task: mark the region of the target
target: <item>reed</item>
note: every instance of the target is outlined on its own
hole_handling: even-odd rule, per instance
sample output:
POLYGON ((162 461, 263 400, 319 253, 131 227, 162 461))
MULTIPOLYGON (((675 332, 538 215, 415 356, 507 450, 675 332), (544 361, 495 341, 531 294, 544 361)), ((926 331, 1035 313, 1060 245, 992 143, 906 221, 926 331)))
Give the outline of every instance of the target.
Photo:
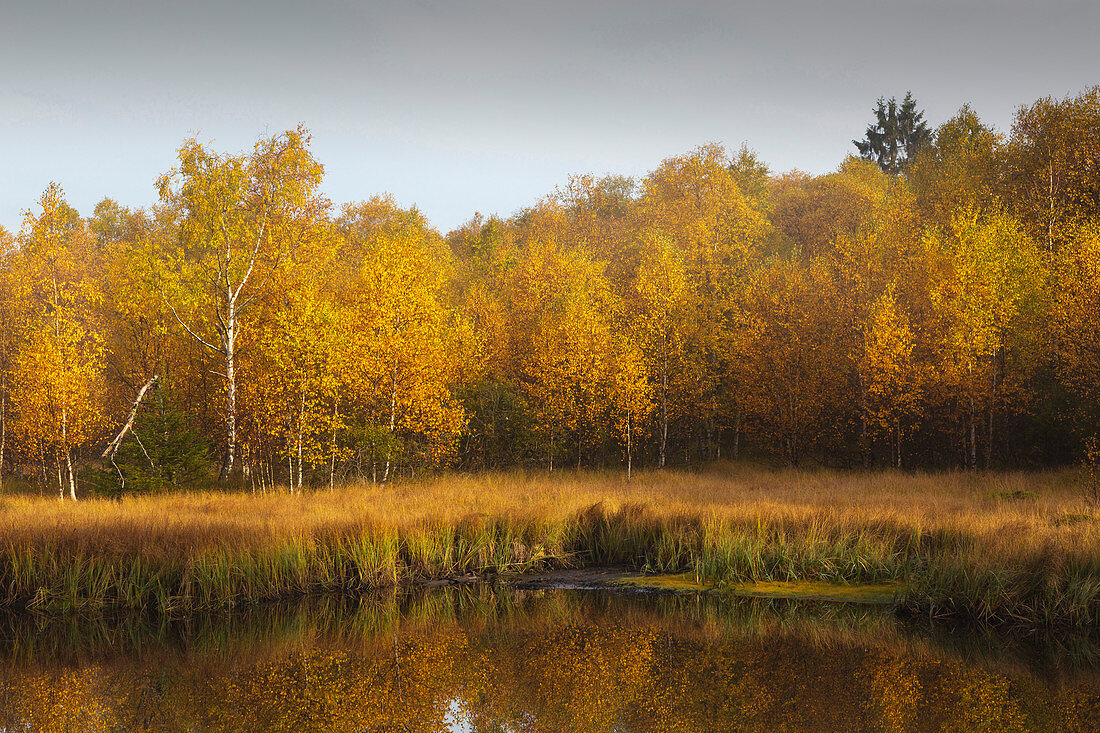
POLYGON ((0 503, 0 605, 50 614, 132 607, 174 613, 326 592, 360 593, 416 580, 519 572, 555 566, 620 565, 655 572, 689 572, 716 584, 756 580, 903 581, 899 609, 936 618, 955 616, 995 623, 1100 625, 1100 522, 1082 501, 1074 472, 970 474, 843 473, 719 465, 702 472, 645 472, 630 480, 612 473, 446 475, 385 486, 351 485, 331 492, 250 494, 192 493, 66 503, 12 496, 0 503))

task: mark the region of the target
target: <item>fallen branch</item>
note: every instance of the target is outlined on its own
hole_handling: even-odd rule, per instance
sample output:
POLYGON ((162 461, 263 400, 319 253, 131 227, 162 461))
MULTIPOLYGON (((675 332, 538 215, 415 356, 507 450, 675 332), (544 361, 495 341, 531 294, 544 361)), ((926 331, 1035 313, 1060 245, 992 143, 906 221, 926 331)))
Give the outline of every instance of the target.
MULTIPOLYGON (((127 434, 131 431, 140 405, 147 393, 159 379, 159 375, 153 375, 140 389, 134 402, 128 418, 122 429, 106 448, 101 457, 105 459, 109 459, 118 472, 124 488, 125 480, 120 470, 115 462, 115 458, 120 447, 127 434)), ((149 458, 147 452, 145 457, 149 458)))

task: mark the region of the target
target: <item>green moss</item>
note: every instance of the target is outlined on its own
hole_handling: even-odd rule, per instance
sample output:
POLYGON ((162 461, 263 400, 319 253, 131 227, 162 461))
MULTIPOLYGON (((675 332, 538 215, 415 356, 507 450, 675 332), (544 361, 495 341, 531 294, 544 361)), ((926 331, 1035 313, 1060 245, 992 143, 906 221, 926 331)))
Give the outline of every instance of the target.
POLYGON ((612 584, 647 589, 680 592, 704 592, 714 590, 715 586, 696 580, 693 574, 689 573, 679 574, 634 576, 616 579, 612 584))
POLYGON ((730 585, 725 591, 738 595, 758 597, 784 598, 849 602, 858 603, 892 603, 901 585, 896 583, 847 584, 810 581, 794 581, 788 582, 766 581, 730 585))
POLYGON ((848 584, 813 581, 765 581, 738 583, 722 587, 698 581, 690 572, 684 574, 635 576, 618 579, 614 584, 647 589, 677 592, 719 592, 742 596, 815 600, 861 603, 892 603, 901 586, 897 583, 848 584))
POLYGON ((1094 517, 1090 514, 1086 513, 1076 513, 1066 512, 1059 515, 1052 517, 1050 521, 1053 526, 1062 526, 1071 525, 1083 522, 1093 521, 1094 517))
POLYGON ((1034 492, 1023 490, 1016 490, 1012 491, 996 492, 987 495, 987 498, 1011 501, 1030 501, 1034 500, 1038 497, 1034 492))

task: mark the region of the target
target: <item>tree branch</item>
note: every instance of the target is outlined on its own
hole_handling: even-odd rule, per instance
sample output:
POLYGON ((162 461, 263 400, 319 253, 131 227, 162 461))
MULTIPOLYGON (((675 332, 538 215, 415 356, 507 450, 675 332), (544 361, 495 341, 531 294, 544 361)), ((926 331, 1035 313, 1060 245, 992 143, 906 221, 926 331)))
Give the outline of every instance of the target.
POLYGON ((143 386, 138 393, 126 422, 122 429, 106 448, 102 454, 102 458, 109 458, 114 464, 114 459, 125 437, 131 430, 141 403, 147 393, 159 379, 159 375, 153 375, 143 386))
POLYGON ((190 335, 200 343, 213 351, 217 353, 224 353, 224 350, 211 344, 191 330, 189 326, 182 320, 175 308, 167 299, 164 295, 163 291, 159 292, 165 304, 168 305, 176 319, 185 329, 190 335))
POLYGON ((267 212, 265 210, 263 219, 250 257, 248 269, 234 291, 232 289, 232 301, 236 302, 249 279, 255 266, 256 261, 260 247, 267 225, 267 212))

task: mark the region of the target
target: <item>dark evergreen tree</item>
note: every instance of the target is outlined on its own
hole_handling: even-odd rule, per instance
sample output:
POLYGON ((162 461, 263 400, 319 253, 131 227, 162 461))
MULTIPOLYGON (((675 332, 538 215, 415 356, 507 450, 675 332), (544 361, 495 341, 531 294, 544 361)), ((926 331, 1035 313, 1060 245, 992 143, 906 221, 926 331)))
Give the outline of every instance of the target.
POLYGON ((880 97, 874 110, 876 121, 867 127, 865 140, 852 140, 863 159, 875 162, 887 173, 894 174, 905 173, 915 158, 919 149, 931 140, 932 133, 924 119, 924 112, 918 109, 910 91, 899 104, 895 98, 885 100, 880 97))
POLYGON ((169 404, 158 402, 140 412, 132 432, 123 443, 116 458, 117 471, 107 465, 107 478, 113 477, 112 485, 104 487, 107 493, 143 493, 205 486, 211 479, 211 466, 208 456, 209 446, 183 413, 169 404), (120 480, 119 471, 126 481, 120 480))

